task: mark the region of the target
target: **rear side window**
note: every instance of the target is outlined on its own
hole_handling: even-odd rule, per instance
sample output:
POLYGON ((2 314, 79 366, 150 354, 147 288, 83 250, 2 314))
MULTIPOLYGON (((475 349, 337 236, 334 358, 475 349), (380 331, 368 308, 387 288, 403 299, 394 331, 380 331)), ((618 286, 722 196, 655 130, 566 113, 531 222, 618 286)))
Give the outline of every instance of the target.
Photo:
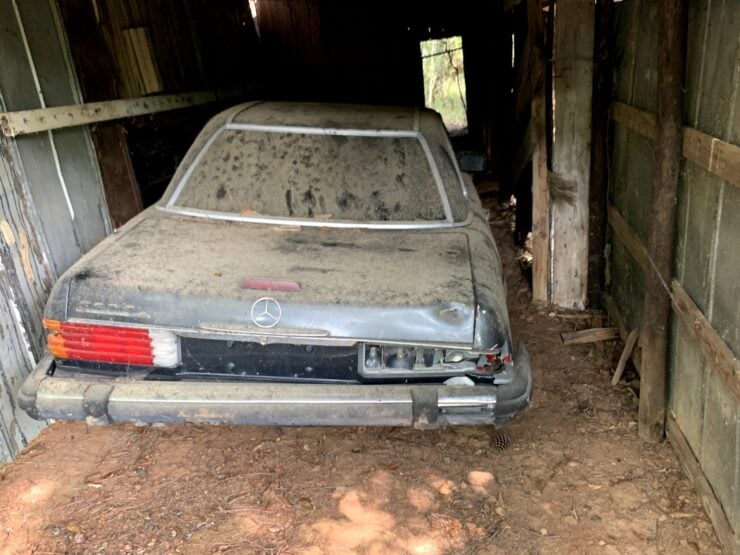
POLYGON ((428 141, 431 151, 441 175, 446 191, 454 221, 461 222, 467 218, 470 206, 464 193, 460 175, 453 160, 454 155, 446 132, 441 120, 437 114, 427 112, 421 115, 421 129, 428 141))
POLYGON ((445 219, 443 204, 429 162, 419 141, 414 137, 369 136, 313 134, 231 129, 224 129, 213 141, 196 163, 174 204, 179 207, 201 209, 246 216, 259 216, 368 222, 389 221, 395 222, 436 221, 445 219))

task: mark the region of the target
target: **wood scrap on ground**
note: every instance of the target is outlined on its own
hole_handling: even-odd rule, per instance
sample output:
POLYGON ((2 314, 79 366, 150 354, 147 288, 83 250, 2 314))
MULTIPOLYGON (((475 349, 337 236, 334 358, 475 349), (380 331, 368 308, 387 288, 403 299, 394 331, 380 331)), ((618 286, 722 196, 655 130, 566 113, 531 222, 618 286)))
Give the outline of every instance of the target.
POLYGON ((590 343, 604 341, 615 339, 619 337, 618 330, 616 327, 603 327, 601 328, 594 328, 572 332, 566 332, 560 334, 564 345, 590 343))
POLYGON ((612 380, 612 385, 617 385, 617 384, 621 378, 622 374, 638 340, 639 334, 639 328, 635 328, 630 332, 621 355, 612 380))

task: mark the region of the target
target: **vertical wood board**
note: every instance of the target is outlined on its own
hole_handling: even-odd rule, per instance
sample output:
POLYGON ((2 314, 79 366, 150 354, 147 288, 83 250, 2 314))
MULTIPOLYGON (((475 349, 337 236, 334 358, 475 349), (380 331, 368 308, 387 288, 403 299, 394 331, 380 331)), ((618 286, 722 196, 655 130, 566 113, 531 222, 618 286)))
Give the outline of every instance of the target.
POLYGON ((590 159, 592 76, 593 72, 594 4, 592 0, 572 0, 557 5, 554 30, 554 75, 553 79, 554 101, 554 131, 552 165, 553 170, 549 185, 551 204, 551 260, 552 290, 551 299, 556 305, 572 308, 584 308, 586 299, 588 264, 588 199, 590 159))

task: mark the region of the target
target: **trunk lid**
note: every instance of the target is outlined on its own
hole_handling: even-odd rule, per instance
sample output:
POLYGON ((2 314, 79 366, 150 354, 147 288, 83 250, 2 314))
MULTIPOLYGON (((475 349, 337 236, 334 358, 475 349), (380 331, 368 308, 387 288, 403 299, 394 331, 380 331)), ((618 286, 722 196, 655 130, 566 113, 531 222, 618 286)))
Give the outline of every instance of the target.
POLYGON ((203 332, 249 334, 262 337, 299 336, 385 341, 468 344, 473 340, 475 309, 467 237, 462 230, 367 230, 324 228, 302 228, 219 221, 173 215, 152 210, 144 218, 73 268, 68 295, 67 318, 137 323, 203 332), (249 278, 287 279, 300 283, 301 292, 282 292, 245 289, 242 284, 249 278), (259 319, 263 309, 277 313, 278 321, 259 319), (279 308, 270 302, 259 300, 267 297, 277 302, 279 308))

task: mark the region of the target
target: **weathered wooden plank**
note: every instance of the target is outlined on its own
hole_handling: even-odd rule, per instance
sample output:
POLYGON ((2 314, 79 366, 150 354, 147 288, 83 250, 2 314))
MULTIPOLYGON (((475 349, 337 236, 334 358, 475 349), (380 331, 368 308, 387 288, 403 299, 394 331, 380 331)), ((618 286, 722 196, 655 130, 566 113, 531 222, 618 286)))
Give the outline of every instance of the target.
POLYGON ((0 449, 0 462, 10 460, 44 425, 31 420, 17 408, 15 393, 21 382, 33 368, 34 362, 39 359, 44 349, 43 332, 41 325, 41 316, 46 298, 55 278, 54 274, 45 256, 43 238, 39 232, 40 228, 27 188, 23 184, 18 154, 9 140, 0 136, 0 338, 0 449))
POLYGON ((0 113, 0 126, 5 136, 12 137, 50 130, 84 125, 200 105, 239 95, 244 91, 240 90, 214 90, 109 101, 87 103, 49 108, 0 113))
POLYGON ((595 328, 570 332, 565 332, 561 333, 561 339, 564 345, 582 344, 605 341, 615 339, 619 337, 619 330, 615 327, 595 328))
MULTIPOLYGON (((711 310, 706 313, 712 325, 736 355, 740 355, 740 278, 740 249, 738 245, 740 236, 740 188, 726 187, 720 193, 717 205, 718 220, 716 229, 713 253, 714 264, 712 268, 713 287, 710 288, 711 310)), ((740 489, 738 497, 740 502, 740 489)))
POLYGON ((105 189, 106 202, 113 226, 118 228, 143 209, 141 194, 133 168, 130 154, 126 140, 125 129, 120 123, 110 123, 95 126, 92 133, 98 154, 98 159, 105 189))
POLYGON ((645 137, 655 140, 656 134, 656 130, 655 115, 621 102, 613 102, 611 106, 611 116, 614 121, 645 137))
MULTIPOLYGON (((108 231, 107 218, 97 165, 87 128, 44 133, 20 138, 13 144, 24 170, 24 176, 47 243, 46 255, 53 263, 55 271, 62 272, 84 252, 102 239, 108 231)), ((55 18, 50 11, 54 3, 34 0, 19 5, 21 18, 16 18, 5 0, 0 3, 0 50, 8 54, 8 59, 16 62, 0 73, 0 89, 3 99, 2 110, 7 111, 43 108, 49 103, 60 105, 76 104, 79 99, 76 83, 64 51, 64 38, 55 18), (48 74, 48 79, 39 80, 37 88, 34 75, 48 74), (24 47, 22 36, 29 28, 27 48, 24 47), (23 21, 34 21, 32 26, 23 21)))
POLYGON ((735 145, 710 136, 695 129, 687 127, 684 129, 683 146, 683 153, 686 158, 692 161, 731 184, 740 188, 740 146, 735 145))
POLYGON ((740 363, 729 348, 676 279, 671 283, 673 306, 681 321, 700 347, 705 358, 716 372, 720 374, 726 386, 732 393, 736 400, 740 403, 740 363))
POLYGON ((707 372, 705 378, 702 423, 702 437, 701 450, 697 452, 697 457, 704 473, 724 511, 731 525, 735 525, 735 474, 738 464, 737 436, 738 418, 738 398, 727 388, 721 375, 716 372, 707 372))
MULTIPOLYGON (((706 313, 710 297, 710 274, 713 267, 713 260, 717 253, 714 247, 717 239, 717 220, 723 185, 723 181, 692 162, 685 162, 682 174, 682 185, 680 189, 678 212, 678 237, 676 253, 675 276, 700 309, 706 313)), ((725 258, 729 261, 732 257, 732 253, 726 253, 725 258)))
MULTIPOLYGON (((616 324, 619 330, 620 337, 623 342, 627 341, 630 333, 629 328, 614 299, 611 295, 604 294, 602 300, 610 321, 616 324)), ((640 361, 640 351, 639 340, 638 343, 631 354, 634 365, 639 374, 641 368, 640 361)))
POLYGON ((660 0, 655 6, 658 10, 657 109, 656 119, 655 162, 650 199, 650 215, 648 245, 651 267, 645 274, 645 293, 643 301, 642 342, 642 367, 638 419, 638 433, 643 440, 660 441, 664 438, 668 385, 668 352, 671 309, 670 291, 663 287, 672 274, 675 239, 676 202, 680 180, 681 150, 683 131, 683 80, 685 68, 686 20, 687 0, 660 0))
POLYGON ((549 265, 550 261, 549 234, 550 215, 549 174, 547 166, 547 152, 544 122, 545 116, 544 96, 539 96, 532 102, 533 124, 536 135, 532 157, 533 177, 532 192, 533 196, 532 239, 532 263, 533 271, 532 293, 534 301, 545 302, 549 301, 549 265))
POLYGON ((136 78, 138 82, 138 87, 144 95, 161 92, 163 88, 157 68, 156 62, 153 57, 151 45, 147 29, 143 27, 134 27, 122 31, 126 55, 129 59, 129 65, 134 69, 136 78))
POLYGON ((639 328, 635 328, 629 333, 612 379, 612 385, 617 385, 623 373, 627 363, 636 345, 639 335, 639 328))
POLYGON ((672 339, 673 347, 671 373, 671 392, 670 396, 671 410, 689 445, 695 453, 700 453, 702 446, 704 410, 707 377, 711 370, 698 345, 680 321, 678 316, 674 314, 672 339))
POLYGON ((627 249, 643 270, 647 269, 649 262, 649 256, 644 246, 637 237, 616 208, 610 205, 608 209, 608 221, 616 236, 627 249))
MULTIPOLYGON (((694 339, 700 346, 706 359, 724 378, 728 386, 740 402, 740 364, 735 356, 729 348, 686 292, 678 281, 673 280, 671 289, 673 306, 686 328, 694 339)), ((614 208, 610 206, 609 215, 609 222, 616 235, 642 267, 646 269, 649 263, 647 251, 614 208)))
MULTIPOLYGON (((684 133, 682 145, 683 156, 735 186, 740 187, 740 146, 713 137, 690 127, 684 127, 684 133)), ((645 137, 654 140, 656 135, 656 124, 654 115, 619 102, 613 102, 611 109, 611 116, 614 121, 645 137)))
POLYGON ((585 306, 587 295, 588 265, 588 210, 593 69, 594 25, 594 0, 572 0, 558 5, 554 23, 553 82, 554 97, 553 108, 555 132, 552 151, 552 176, 550 180, 551 212, 551 301, 558 306, 581 309, 585 306))
MULTIPOLYGON (((541 80, 534 80, 532 93, 531 118, 533 148, 532 155, 532 267, 532 296, 534 301, 546 302, 550 299, 549 284, 550 252, 549 238, 550 228, 550 203, 549 176, 547 156, 546 105, 545 87, 541 80)), ((538 0, 528 0, 528 33, 536 38, 532 45, 536 46, 540 44, 542 33, 541 12, 538 0)), ((544 56, 540 48, 531 48, 529 64, 531 68, 545 66, 544 56)))
POLYGON ((604 291, 606 259, 605 252, 608 223, 607 211, 608 203, 608 187, 609 165, 608 161, 609 111, 612 93, 612 50, 611 29, 613 13, 613 0, 596 0, 595 6, 594 55, 591 144, 589 197, 588 239, 589 251, 588 284, 589 305, 598 306, 601 292, 604 291))
POLYGON ((659 0, 631 0, 639 5, 637 19, 632 22, 636 30, 634 58, 632 69, 632 88, 629 104, 639 108, 654 113, 657 105, 659 63, 660 50, 662 46, 658 37, 661 18, 661 13, 664 9, 661 5, 659 0))
POLYGON ((712 523, 724 553, 731 554, 737 553, 738 547, 733 531, 721 506, 696 457, 689 446, 679 426, 672 415, 668 414, 666 420, 666 434, 688 476, 699 495, 703 505, 712 523))
POLYGON ((530 118, 527 125, 526 130, 520 144, 516 150, 516 153, 512 162, 511 167, 510 179, 514 183, 518 182, 528 163, 532 158, 535 147, 535 141, 533 135, 534 131, 533 120, 530 118))

